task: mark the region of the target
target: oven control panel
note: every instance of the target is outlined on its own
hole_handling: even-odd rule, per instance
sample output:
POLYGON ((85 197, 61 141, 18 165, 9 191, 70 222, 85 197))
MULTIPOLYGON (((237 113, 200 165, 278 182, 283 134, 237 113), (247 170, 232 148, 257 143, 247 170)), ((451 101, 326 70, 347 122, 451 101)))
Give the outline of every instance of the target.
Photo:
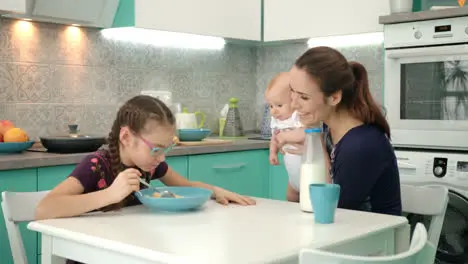
POLYGON ((450 43, 462 43, 468 41, 468 16, 460 17, 418 21, 384 25, 384 48, 397 48, 445 44, 450 43))

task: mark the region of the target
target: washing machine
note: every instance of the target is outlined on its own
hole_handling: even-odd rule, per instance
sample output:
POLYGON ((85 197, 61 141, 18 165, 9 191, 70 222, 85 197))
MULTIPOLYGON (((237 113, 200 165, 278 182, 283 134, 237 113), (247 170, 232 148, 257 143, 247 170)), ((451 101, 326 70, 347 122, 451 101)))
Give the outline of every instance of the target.
MULTIPOLYGON (((440 185, 446 186, 449 190, 449 201, 439 242, 435 263, 446 264, 463 264, 468 263, 468 152, 459 152, 436 150, 395 149, 397 158, 401 184, 421 186, 440 185)), ((407 215, 409 222, 412 227, 418 222, 422 222, 428 227, 430 223, 430 217, 418 215, 410 214, 407 215)))

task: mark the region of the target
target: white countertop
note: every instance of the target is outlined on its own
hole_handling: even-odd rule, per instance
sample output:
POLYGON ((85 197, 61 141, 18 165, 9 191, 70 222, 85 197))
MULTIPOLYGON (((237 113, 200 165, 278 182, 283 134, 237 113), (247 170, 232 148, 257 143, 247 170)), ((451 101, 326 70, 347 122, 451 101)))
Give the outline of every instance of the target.
POLYGON ((142 206, 126 208, 118 212, 102 213, 73 218, 44 220, 30 223, 28 227, 33 230, 56 237, 73 240, 88 245, 107 249, 146 259, 168 263, 184 262, 193 263, 265 263, 270 261, 290 258, 297 255, 300 249, 304 247, 318 248, 338 244, 384 230, 407 224, 407 218, 338 209, 335 224, 323 225, 314 224, 313 214, 300 212, 299 204, 265 199, 257 199, 257 206, 244 207, 236 205, 223 206, 210 201, 199 211, 180 213, 153 212, 142 206))

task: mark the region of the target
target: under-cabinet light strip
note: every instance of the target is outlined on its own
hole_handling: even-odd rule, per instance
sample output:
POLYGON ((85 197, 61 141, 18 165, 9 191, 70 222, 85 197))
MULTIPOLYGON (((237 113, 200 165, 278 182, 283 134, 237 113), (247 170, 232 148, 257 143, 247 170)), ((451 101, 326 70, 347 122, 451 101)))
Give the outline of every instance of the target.
POLYGON ((205 49, 218 50, 223 49, 225 42, 224 38, 181 33, 171 32, 129 27, 122 28, 117 28, 103 29, 101 32, 105 38, 121 41, 151 45, 162 47, 171 47, 191 49, 205 49))
POLYGON ((313 38, 309 39, 307 43, 309 47, 324 46, 337 47, 335 48, 342 47, 362 46, 369 45, 375 45, 382 44, 384 39, 383 32, 374 32, 372 33, 357 34, 351 35, 333 36, 327 37, 313 38))

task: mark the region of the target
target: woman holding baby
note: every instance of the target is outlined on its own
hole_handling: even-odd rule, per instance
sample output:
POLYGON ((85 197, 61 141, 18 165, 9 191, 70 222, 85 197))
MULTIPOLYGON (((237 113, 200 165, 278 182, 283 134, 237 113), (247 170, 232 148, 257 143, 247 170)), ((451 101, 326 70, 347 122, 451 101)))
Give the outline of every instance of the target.
MULTIPOLYGON (((390 130, 389 125, 370 93, 367 72, 363 65, 356 62, 348 62, 342 54, 330 47, 317 47, 310 49, 297 59, 289 74, 289 81, 290 95, 292 99, 291 105, 301 124, 305 127, 313 127, 323 122, 324 140, 327 144, 325 148, 326 153, 329 158, 329 169, 331 181, 341 186, 340 197, 338 207, 347 209, 360 210, 393 215, 401 215, 400 183, 396 158, 390 140, 390 130)), ((281 149, 284 145, 292 145, 297 147, 286 149, 290 154, 298 153, 305 137, 304 129, 293 129, 279 133, 273 136, 273 143, 277 149, 281 149)), ((289 184, 288 189, 288 200, 298 202, 298 191, 289 184)))

